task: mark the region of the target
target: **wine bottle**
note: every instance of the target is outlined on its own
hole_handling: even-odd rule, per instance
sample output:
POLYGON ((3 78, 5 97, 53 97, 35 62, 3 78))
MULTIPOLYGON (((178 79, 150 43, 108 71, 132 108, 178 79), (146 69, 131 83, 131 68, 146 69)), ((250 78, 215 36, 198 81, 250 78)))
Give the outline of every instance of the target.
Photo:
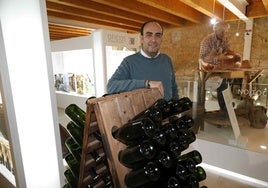
POLYGON ((72 137, 70 137, 66 139, 65 144, 69 151, 74 157, 77 161, 81 161, 82 148, 76 143, 72 137))
POLYGON ((192 102, 188 97, 184 97, 182 98, 171 98, 168 102, 168 103, 170 107, 170 115, 173 115, 181 113, 192 108, 192 102))
POLYGON ((199 182, 193 174, 190 174, 185 180, 181 181, 181 184, 183 188, 199 188, 199 182))
POLYGON ((89 153, 91 156, 92 156, 96 163, 100 163, 104 162, 105 158, 105 156, 100 156, 96 150, 94 150, 89 153))
POLYGON ((93 167, 92 167, 88 169, 88 171, 90 175, 93 180, 94 181, 98 180, 100 176, 93 167))
POLYGON ((83 111, 80 107, 75 104, 71 104, 65 108, 65 114, 78 126, 82 128, 84 127, 85 123, 86 115, 85 111, 83 111))
POLYGON ((180 156, 177 160, 178 162, 183 161, 184 161, 190 158, 194 160, 195 164, 196 165, 201 163, 202 161, 202 157, 199 151, 195 150, 194 150, 192 151, 191 151, 187 153, 180 156))
POLYGON ((102 177, 104 177, 108 172, 109 174, 109 170, 107 166, 103 164, 100 164, 95 167, 92 167, 87 170, 87 173, 90 175, 88 180, 89 184, 90 186, 90 184, 94 184, 94 182, 96 182, 100 181, 102 177))
POLYGON ((124 180, 125 184, 128 188, 134 188, 147 184, 147 183, 157 181, 160 177, 160 171, 158 166, 153 162, 148 162, 144 167, 136 170, 133 170, 127 173, 124 180))
POLYGON ((183 131, 188 130, 188 126, 185 121, 182 120, 184 119, 179 118, 176 116, 171 116, 173 117, 169 117, 169 123, 173 125, 176 129, 176 130, 183 131))
POLYGON ((72 188, 77 188, 78 186, 78 178, 74 176, 70 169, 67 169, 64 173, 64 175, 68 183, 71 187, 72 188))
POLYGON ((100 141, 102 141, 102 139, 101 134, 99 130, 95 130, 97 131, 92 132, 92 135, 97 139, 100 141))
POLYGON ((186 167, 184 165, 180 164, 176 164, 175 170, 175 174, 177 178, 178 176, 179 180, 183 180, 182 181, 187 179, 187 178, 190 174, 186 167))
POLYGON ((160 124, 162 120, 162 113, 160 109, 155 107, 150 107, 152 108, 148 108, 138 114, 131 119, 133 121, 142 119, 146 118, 146 117, 151 119, 153 121, 158 124, 160 124))
POLYGON ((167 185, 166 187, 169 188, 181 188, 180 181, 174 176, 172 176, 168 178, 167 185))
POLYGON ((66 125, 68 126, 66 126, 69 133, 73 138, 76 143, 81 146, 83 145, 83 129, 75 124, 73 121, 71 121, 66 125))
POLYGON ((145 119, 136 120, 125 124, 121 127, 120 128, 116 127, 117 126, 112 127, 112 136, 119 141, 127 145, 135 145, 141 141, 144 137, 151 138, 154 134, 157 129, 157 125, 149 118, 143 118, 145 119))
POLYGON ((160 179, 158 181, 151 183, 149 183, 141 187, 142 188, 183 188, 180 184, 180 180, 176 177, 173 175, 167 175, 163 174, 165 175, 161 175, 160 179))
POLYGON ((192 132, 194 131, 190 129, 182 132, 179 132, 179 137, 184 138, 187 143, 189 144, 193 143, 196 139, 196 136, 194 132, 192 132))
POLYGON ((168 141, 169 142, 170 142, 178 137, 177 130, 174 124, 168 123, 165 124, 160 127, 160 128, 165 134, 168 141))
POLYGON ((168 145, 168 147, 169 151, 174 155, 172 156, 178 157, 180 156, 182 151, 184 151, 187 147, 188 149, 188 144, 184 142, 182 141, 184 140, 180 140, 176 139, 178 140, 172 140, 168 145))
POLYGON ((112 179, 111 181, 111 177, 110 175, 106 175, 102 177, 101 176, 100 180, 95 181, 91 182, 88 186, 87 184, 87 188, 113 188, 112 179))
POLYGON ((152 137, 152 141, 156 144, 158 148, 164 147, 167 141, 166 136, 166 135, 163 131, 156 129, 155 132, 152 137))
POLYGON ((119 151, 118 155, 118 159, 120 163, 129 168, 133 168, 136 165, 142 162, 142 161, 152 159, 156 154, 156 149, 152 142, 147 140, 142 141, 139 145, 138 145, 125 148, 124 150, 119 151))
POLYGON ((192 117, 188 115, 185 115, 179 118, 175 116, 173 116, 169 118, 169 122, 175 126, 178 131, 184 131, 189 129, 192 128, 194 123, 193 124, 193 120, 192 117))
POLYGON ((194 126, 194 122, 193 118, 189 115, 185 115, 180 118, 185 122, 188 127, 188 129, 192 128, 194 126))
POLYGON ((199 182, 205 180, 206 178, 206 173, 204 169, 202 168, 204 167, 198 166, 197 166, 194 172, 193 173, 193 174, 197 179, 199 182))
POLYGON ((157 163, 163 168, 168 169, 172 167, 174 163, 174 160, 172 156, 166 151, 163 150, 159 152, 156 158, 156 163, 157 163))
POLYGON ((65 160, 74 176, 78 178, 79 178, 80 164, 80 162, 79 162, 74 158, 72 154, 68 154, 65 158, 65 160))
POLYGON ((161 110, 162 115, 162 119, 163 119, 167 118, 170 114, 170 106, 167 101, 163 98, 159 99, 150 107, 156 108, 161 110))
POLYGON ((186 167, 186 168, 189 173, 193 173, 195 171, 196 165, 196 164, 194 160, 190 158, 188 158, 182 161, 177 161, 178 166, 179 165, 183 165, 182 166, 186 167))
POLYGON ((68 184, 70 183, 66 183, 63 187, 64 188, 73 188, 68 184))

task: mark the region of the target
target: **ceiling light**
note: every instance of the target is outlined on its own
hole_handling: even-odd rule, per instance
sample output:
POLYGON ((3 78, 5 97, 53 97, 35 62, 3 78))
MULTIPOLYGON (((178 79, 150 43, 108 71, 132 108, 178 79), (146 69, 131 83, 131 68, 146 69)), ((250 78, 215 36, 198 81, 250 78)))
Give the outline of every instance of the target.
POLYGON ((240 35, 239 32, 240 19, 238 20, 237 31, 235 35, 238 37, 240 35))
POLYGON ((267 146, 265 145, 260 145, 260 148, 266 150, 267 148, 267 146))
POLYGON ((210 21, 210 22, 213 26, 216 22, 218 20, 216 18, 212 18, 210 21))

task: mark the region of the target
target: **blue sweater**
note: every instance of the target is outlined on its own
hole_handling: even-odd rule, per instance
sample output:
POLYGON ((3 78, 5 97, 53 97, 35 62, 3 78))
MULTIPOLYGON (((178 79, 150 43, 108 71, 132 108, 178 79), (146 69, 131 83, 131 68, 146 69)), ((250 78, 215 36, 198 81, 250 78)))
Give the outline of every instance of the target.
POLYGON ((175 76, 173 66, 170 57, 165 54, 160 54, 155 58, 147 58, 143 56, 140 52, 139 52, 124 58, 122 62, 109 80, 107 86, 107 93, 115 93, 129 91, 141 88, 145 88, 145 80, 162 81, 164 88, 164 99, 168 100, 173 97, 178 97, 178 90, 177 85, 175 80, 175 76))

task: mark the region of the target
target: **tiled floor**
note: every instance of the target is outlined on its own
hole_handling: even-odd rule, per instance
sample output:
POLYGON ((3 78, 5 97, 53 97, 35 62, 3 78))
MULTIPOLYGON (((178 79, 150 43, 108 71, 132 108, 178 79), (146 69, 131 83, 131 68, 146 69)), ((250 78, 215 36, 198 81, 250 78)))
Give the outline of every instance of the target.
MULTIPOLYGON (((235 139, 234 133, 233 129, 231 125, 221 126, 221 127, 211 123, 205 122, 204 130, 200 131, 200 129, 197 134, 197 138, 201 139, 231 146, 238 147, 243 149, 265 154, 267 154, 268 158, 268 123, 264 129, 258 129, 251 127, 247 119, 242 118, 238 117, 239 130, 243 139, 243 144, 236 146, 232 144, 235 139)), ((204 182, 200 183, 208 187, 217 188, 261 188, 268 187, 268 182, 260 182, 260 184, 254 183, 247 181, 247 178, 243 180, 235 178, 230 175, 226 174, 220 174, 217 171, 205 168, 207 174, 207 178, 204 182)))
POLYGON ((267 187, 267 186, 255 183, 253 183, 249 181, 235 178, 230 175, 226 174, 219 174, 219 173, 215 171, 204 167, 204 168, 206 172, 207 176, 206 180, 200 182, 201 187, 203 184, 209 188, 262 188, 267 187))

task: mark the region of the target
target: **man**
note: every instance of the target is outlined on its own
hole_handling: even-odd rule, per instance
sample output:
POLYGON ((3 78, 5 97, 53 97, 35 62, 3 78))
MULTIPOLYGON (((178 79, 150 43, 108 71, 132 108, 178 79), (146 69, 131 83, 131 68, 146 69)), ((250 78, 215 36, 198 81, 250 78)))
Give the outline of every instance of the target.
MULTIPOLYGON (((218 67, 222 67, 223 65, 228 66, 233 64, 241 60, 241 57, 237 54, 230 50, 227 34, 229 30, 229 26, 230 25, 225 22, 221 21, 216 23, 213 28, 214 32, 205 37, 202 41, 200 47, 200 61, 199 68, 202 70, 210 70, 218 67)), ((226 107, 222 93, 222 91, 226 89, 228 86, 228 82, 232 81, 229 79, 223 79, 221 85, 217 88, 217 92, 218 102, 221 110, 226 111, 226 107)))
POLYGON ((175 80, 175 76, 172 63, 171 58, 165 54, 159 52, 162 40, 163 31, 163 27, 158 22, 154 21, 148 21, 142 25, 141 30, 141 49, 139 52, 129 56, 124 59, 112 76, 109 80, 107 86, 107 93, 115 93, 129 91, 136 89, 143 88, 158 88, 165 100, 175 97, 179 97, 178 92, 177 85, 175 80))

